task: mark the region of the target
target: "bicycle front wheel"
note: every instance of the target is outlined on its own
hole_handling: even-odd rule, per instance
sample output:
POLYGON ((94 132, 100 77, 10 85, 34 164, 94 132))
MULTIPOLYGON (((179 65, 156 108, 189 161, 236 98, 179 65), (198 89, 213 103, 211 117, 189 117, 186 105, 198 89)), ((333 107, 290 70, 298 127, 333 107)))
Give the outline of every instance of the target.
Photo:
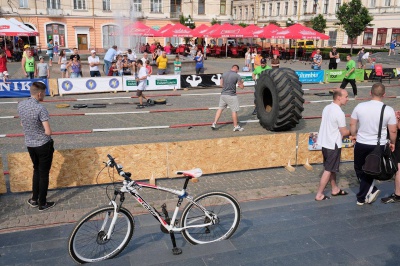
POLYGON ((69 254, 77 263, 84 263, 100 261, 112 258, 118 255, 128 244, 133 234, 134 226, 134 221, 130 212, 124 208, 120 208, 115 224, 112 230, 110 238, 107 237, 114 215, 114 206, 105 206, 94 210, 83 217, 74 228, 69 239, 69 254))
POLYGON ((192 244, 204 244, 227 239, 235 232, 240 222, 240 217, 241 213, 239 204, 235 198, 229 194, 224 192, 209 192, 195 198, 194 201, 198 204, 205 208, 207 213, 211 216, 211 219, 205 215, 205 212, 195 204, 191 203, 188 204, 183 211, 180 223, 182 227, 190 227, 183 230, 182 234, 185 239, 192 244), (205 227, 204 224, 212 223, 205 227))

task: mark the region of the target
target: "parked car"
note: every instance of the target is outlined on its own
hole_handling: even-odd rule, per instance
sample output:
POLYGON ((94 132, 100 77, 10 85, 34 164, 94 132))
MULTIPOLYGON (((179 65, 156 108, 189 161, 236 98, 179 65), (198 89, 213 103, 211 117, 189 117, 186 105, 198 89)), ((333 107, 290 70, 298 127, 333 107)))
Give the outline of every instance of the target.
MULTIPOLYGON (((63 47, 59 48, 59 53, 62 50, 64 50, 65 53, 67 58, 69 58, 73 53, 73 49, 67 48, 61 48, 63 47)), ((40 55, 45 56, 47 55, 47 50, 42 50, 42 54, 40 55)))

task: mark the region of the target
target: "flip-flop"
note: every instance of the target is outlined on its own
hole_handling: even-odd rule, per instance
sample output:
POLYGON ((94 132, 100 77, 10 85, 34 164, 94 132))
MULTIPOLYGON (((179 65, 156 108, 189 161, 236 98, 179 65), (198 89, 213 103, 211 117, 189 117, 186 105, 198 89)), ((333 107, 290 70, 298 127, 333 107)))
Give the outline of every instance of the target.
POLYGON ((333 196, 341 196, 348 195, 348 192, 345 191, 340 189, 338 193, 336 194, 330 194, 333 196))
POLYGON ((316 200, 314 201, 321 201, 326 200, 331 198, 325 195, 324 196, 321 200, 314 199, 316 200))

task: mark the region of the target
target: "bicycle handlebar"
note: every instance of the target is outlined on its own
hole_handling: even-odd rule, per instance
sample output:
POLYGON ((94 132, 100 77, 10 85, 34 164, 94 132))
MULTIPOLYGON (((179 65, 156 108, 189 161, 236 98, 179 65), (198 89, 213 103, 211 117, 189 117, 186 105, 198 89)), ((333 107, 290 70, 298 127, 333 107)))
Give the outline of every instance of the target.
POLYGON ((106 164, 111 167, 115 168, 120 176, 124 177, 125 180, 130 182, 132 181, 130 177, 131 177, 131 173, 127 172, 125 172, 122 170, 122 166, 116 164, 115 159, 109 154, 107 154, 107 156, 109 160, 106 164))

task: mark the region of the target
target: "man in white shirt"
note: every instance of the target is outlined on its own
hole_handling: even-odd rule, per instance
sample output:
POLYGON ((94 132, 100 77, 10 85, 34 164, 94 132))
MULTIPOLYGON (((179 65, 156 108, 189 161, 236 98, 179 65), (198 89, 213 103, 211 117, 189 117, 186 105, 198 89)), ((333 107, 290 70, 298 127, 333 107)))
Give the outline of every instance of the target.
POLYGON ((88 57, 89 68, 90 72, 90 76, 93 77, 100 77, 101 75, 99 70, 100 60, 98 56, 96 55, 96 51, 94 50, 91 51, 91 56, 88 57))
POLYGON ((336 89, 333 93, 333 102, 324 108, 322 114, 322 118, 317 141, 318 145, 322 146, 322 151, 324 163, 324 171, 322 175, 317 193, 315 199, 317 201, 325 200, 331 198, 324 194, 324 189, 330 180, 332 192, 331 193, 332 196, 338 196, 347 195, 348 193, 337 186, 336 179, 336 174, 339 170, 342 142, 343 136, 350 136, 350 131, 346 127, 345 115, 341 108, 343 106, 348 102, 348 92, 345 90, 336 89))
POLYGON ((143 104, 143 97, 148 103, 149 99, 144 96, 143 92, 146 88, 147 84, 147 79, 148 75, 146 67, 143 66, 143 64, 142 60, 138 60, 136 64, 139 69, 138 74, 136 80, 138 88, 137 89, 137 95, 139 99, 139 104, 136 109, 140 109, 145 107, 143 104))
POLYGON ((130 63, 131 63, 137 60, 137 57, 135 52, 133 51, 131 50, 133 49, 128 49, 127 51, 127 55, 129 62, 130 63))
POLYGON ((148 54, 146 51, 144 54, 143 52, 143 57, 141 59, 142 62, 144 67, 146 67, 146 62, 148 59, 148 54))
MULTIPOLYGON (((362 167, 365 162, 366 156, 373 151, 377 144, 380 116, 383 104, 382 99, 385 95, 385 86, 379 82, 373 85, 370 93, 372 97, 370 101, 361 103, 356 106, 351 115, 350 130, 352 136, 357 136, 357 140, 354 151, 354 166, 357 177, 360 182, 360 188, 357 194, 357 205, 371 204, 376 200, 380 192, 374 185, 374 181, 373 177, 363 172, 362 167)), ((392 151, 394 151, 397 132, 397 122, 395 113, 392 107, 386 106, 384 111, 380 143, 382 148, 386 143, 387 137, 387 128, 389 131, 390 147, 392 151)))

